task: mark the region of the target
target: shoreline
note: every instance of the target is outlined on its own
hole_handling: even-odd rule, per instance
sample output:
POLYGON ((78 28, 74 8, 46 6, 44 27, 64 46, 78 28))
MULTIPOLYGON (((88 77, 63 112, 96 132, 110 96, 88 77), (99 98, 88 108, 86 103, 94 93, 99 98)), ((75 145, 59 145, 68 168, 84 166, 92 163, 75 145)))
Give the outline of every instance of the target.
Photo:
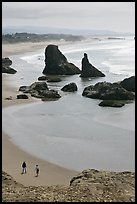
MULTIPOLYGON (((23 54, 29 52, 33 52, 36 50, 41 49, 43 48, 44 50, 46 46, 50 44, 54 44, 58 46, 66 44, 69 44, 70 42, 71 41, 66 42, 68 41, 63 41, 51 40, 53 41, 49 41, 33 42, 29 42, 13 43, 2 43, 2 58, 12 56, 10 55, 14 55, 23 54)), ((73 43, 72 41, 71 43, 73 43)))
MULTIPOLYGON (((28 153, 27 153, 10 141, 10 137, 2 131, 2 170, 6 172, 12 176, 16 181, 26 186, 32 186, 30 185, 37 186, 44 185, 48 186, 53 185, 69 185, 70 179, 74 176, 79 173, 78 171, 70 170, 65 168, 49 162, 38 158, 28 153), (28 167, 27 172, 27 174, 23 175, 21 175, 21 165, 23 161, 26 161, 28 167), (36 164, 39 164, 40 168, 40 173, 39 177, 35 177, 35 173, 34 169, 36 164)), ((11 87, 9 83, 8 82, 10 78, 10 74, 4 74, 3 72, 2 77, 2 108, 15 105, 32 103, 33 102, 37 102, 38 100, 31 97, 28 98, 30 99, 16 99, 16 95, 20 92, 18 91, 17 91, 15 87, 11 87), (9 97, 12 96, 12 100, 5 100, 5 98, 9 97)), ((12 44, 3 44, 2 47, 2 57, 7 57, 11 55, 22 54, 26 52, 30 52, 35 50, 33 49, 38 49, 45 48, 46 44, 50 44, 47 42, 41 42, 39 43, 35 43, 27 44, 29 43, 24 44, 20 43, 12 44)))

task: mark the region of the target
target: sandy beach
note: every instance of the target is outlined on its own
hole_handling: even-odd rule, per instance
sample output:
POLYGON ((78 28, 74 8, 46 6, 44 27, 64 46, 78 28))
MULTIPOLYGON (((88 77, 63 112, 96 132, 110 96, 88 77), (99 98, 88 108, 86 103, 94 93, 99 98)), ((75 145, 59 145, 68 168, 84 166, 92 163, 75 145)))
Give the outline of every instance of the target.
MULTIPOLYGON (((4 133, 2 133, 2 170, 10 174, 17 181, 25 185, 25 186, 29 186, 33 185, 36 186, 45 185, 47 186, 60 184, 58 185, 69 185, 69 180, 79 172, 69 170, 65 168, 58 166, 41 159, 35 157, 23 151, 18 147, 10 141, 10 137, 4 133), (23 161, 26 161, 27 165, 27 173, 22 175, 21 172, 21 165, 23 161), (39 164, 40 168, 40 175, 37 177, 35 177, 35 173, 34 169, 36 164, 39 164)), ((23 103, 30 103, 38 100, 36 100, 30 97, 26 100, 20 99, 16 99, 16 95, 19 93, 17 89, 8 84, 11 75, 7 74, 2 74, 2 108, 9 106, 22 104, 23 103), (9 97, 12 96, 12 100, 5 100, 5 98, 9 97)), ((2 57, 8 57, 11 55, 34 51, 34 49, 38 49, 45 48, 46 43, 45 42, 42 42, 38 43, 25 43, 7 44, 3 44, 2 47, 2 57)))
POLYGON ((53 40, 55 41, 41 42, 34 42, 36 43, 31 42, 17 43, 11 44, 13 43, 9 44, 11 43, 6 43, 2 44, 2 57, 7 57, 11 55, 19 54, 29 52, 33 52, 38 49, 43 49, 41 48, 45 49, 45 47, 49 44, 54 44, 56 45, 67 44, 71 42, 63 41, 57 41, 53 40))

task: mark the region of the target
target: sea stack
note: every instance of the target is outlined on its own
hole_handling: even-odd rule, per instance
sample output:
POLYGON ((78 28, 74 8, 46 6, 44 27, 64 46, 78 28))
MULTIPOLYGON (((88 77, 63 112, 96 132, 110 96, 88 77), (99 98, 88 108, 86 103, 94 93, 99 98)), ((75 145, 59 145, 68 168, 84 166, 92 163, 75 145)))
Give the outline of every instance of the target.
POLYGON ((80 77, 86 78, 89 77, 103 77, 106 75, 104 74, 96 68, 91 64, 89 62, 88 57, 86 53, 84 53, 84 57, 82 59, 82 69, 80 77))
POLYGON ((59 50, 57 45, 53 45, 51 44, 47 46, 45 50, 45 67, 43 71, 43 74, 50 75, 69 75, 80 74, 80 69, 73 64, 68 62, 66 57, 62 54, 60 50, 59 50))

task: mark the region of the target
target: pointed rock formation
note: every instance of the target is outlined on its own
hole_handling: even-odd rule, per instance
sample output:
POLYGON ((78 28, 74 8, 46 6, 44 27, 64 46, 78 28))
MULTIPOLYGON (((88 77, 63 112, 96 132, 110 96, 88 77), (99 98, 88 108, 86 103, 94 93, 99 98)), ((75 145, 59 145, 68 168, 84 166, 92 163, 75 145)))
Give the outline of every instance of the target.
POLYGON ((82 60, 82 71, 80 77, 86 78, 89 77, 103 77, 106 75, 104 74, 96 68, 91 64, 90 64, 86 53, 84 53, 84 56, 82 60))
POLYGON ((43 71, 43 74, 52 75, 69 75, 80 74, 80 69, 73 64, 68 62, 66 57, 62 54, 58 48, 58 46, 54 45, 48 45, 45 50, 45 67, 43 71))

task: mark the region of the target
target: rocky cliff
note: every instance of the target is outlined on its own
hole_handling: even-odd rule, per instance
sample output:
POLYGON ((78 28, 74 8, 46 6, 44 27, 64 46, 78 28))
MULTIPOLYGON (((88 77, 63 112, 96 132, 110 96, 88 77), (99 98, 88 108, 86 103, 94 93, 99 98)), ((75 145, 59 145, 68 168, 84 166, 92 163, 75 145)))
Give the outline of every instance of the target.
POLYGON ((2 174, 2 202, 60 202, 116 202, 135 202, 135 173, 131 172, 118 172, 100 171, 93 169, 88 169, 83 171, 79 174, 71 179, 69 184, 66 186, 57 185, 53 186, 38 186, 40 187, 32 186, 27 187, 20 184, 13 180, 11 176, 4 172, 2 174))

